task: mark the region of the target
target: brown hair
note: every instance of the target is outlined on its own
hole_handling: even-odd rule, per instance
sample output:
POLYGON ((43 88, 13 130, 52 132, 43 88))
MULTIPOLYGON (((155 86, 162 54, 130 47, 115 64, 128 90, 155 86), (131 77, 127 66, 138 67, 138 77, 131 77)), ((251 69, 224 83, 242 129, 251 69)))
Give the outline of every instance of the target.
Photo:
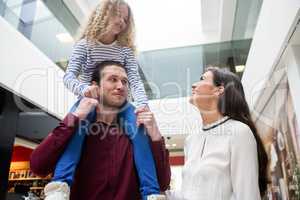
POLYGON ((220 97, 218 104, 218 109, 221 114, 229 117, 233 119, 241 122, 249 126, 256 140, 257 146, 258 157, 259 173, 259 188, 262 197, 264 195, 267 189, 268 179, 267 175, 267 171, 268 157, 266 152, 262 141, 258 133, 255 125, 251 117, 250 111, 245 96, 243 87, 241 82, 238 76, 228 70, 217 68, 219 67, 213 67, 209 66, 206 70, 212 72, 214 85, 219 86, 224 86, 224 93, 220 97))

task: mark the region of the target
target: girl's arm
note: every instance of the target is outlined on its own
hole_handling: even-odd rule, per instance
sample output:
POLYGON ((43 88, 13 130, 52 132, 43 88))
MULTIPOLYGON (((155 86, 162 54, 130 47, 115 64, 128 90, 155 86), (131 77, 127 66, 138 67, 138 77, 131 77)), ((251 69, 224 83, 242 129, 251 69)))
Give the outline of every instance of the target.
POLYGON ((82 67, 86 65, 87 59, 87 43, 85 39, 81 39, 83 40, 78 41, 74 46, 72 54, 69 60, 68 66, 65 74, 63 78, 64 85, 73 93, 76 95, 84 96, 84 93, 89 85, 90 84, 82 83, 78 80, 78 75, 80 74, 82 67))
POLYGON ((148 98, 147 98, 143 83, 141 80, 140 73, 139 75, 138 68, 138 64, 136 58, 133 53, 133 51, 129 48, 125 48, 126 54, 125 67, 127 72, 129 83, 129 84, 132 94, 134 100, 137 104, 136 103, 137 108, 142 107, 148 104, 148 98))

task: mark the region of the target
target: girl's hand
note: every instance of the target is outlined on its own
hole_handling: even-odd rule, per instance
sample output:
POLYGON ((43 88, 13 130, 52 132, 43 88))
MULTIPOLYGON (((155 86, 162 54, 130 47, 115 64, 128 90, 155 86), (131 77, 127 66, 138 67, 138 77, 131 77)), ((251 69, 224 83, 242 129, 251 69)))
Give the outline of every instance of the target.
POLYGON ((143 107, 145 108, 139 108, 136 110, 137 118, 137 124, 138 126, 142 124, 143 125, 145 126, 146 130, 152 141, 157 141, 161 140, 162 137, 157 125, 154 115, 150 110, 148 106, 143 107))
POLYGON ((87 97, 91 98, 98 99, 99 95, 99 87, 96 85, 92 85, 87 87, 89 88, 84 92, 84 96, 87 97))
POLYGON ((73 113, 76 116, 81 120, 84 120, 87 116, 94 108, 98 109, 99 105, 98 101, 96 99, 84 97, 80 102, 77 108, 73 113))

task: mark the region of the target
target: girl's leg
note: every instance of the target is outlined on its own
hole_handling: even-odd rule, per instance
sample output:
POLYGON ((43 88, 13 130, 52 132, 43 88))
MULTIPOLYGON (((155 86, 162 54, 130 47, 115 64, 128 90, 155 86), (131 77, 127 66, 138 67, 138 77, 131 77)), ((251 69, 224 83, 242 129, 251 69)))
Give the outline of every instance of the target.
POLYGON ((148 195, 155 194, 159 194, 160 191, 157 177, 155 164, 152 153, 150 145, 149 138, 145 131, 145 128, 142 126, 137 127, 136 120, 135 107, 128 102, 119 115, 120 123, 123 127, 125 132, 129 137, 133 144, 133 148, 134 160, 140 182, 140 191, 144 200, 146 199, 148 195))
MULTIPOLYGON (((70 186, 72 185, 76 168, 81 156, 81 151, 85 136, 88 132, 88 130, 89 124, 95 120, 95 110, 88 115, 86 120, 81 120, 78 128, 67 146, 63 154, 57 163, 52 181, 61 182, 65 182, 70 186)), ((80 100, 79 99, 71 109, 70 112, 76 111, 75 110, 79 104, 80 100)))

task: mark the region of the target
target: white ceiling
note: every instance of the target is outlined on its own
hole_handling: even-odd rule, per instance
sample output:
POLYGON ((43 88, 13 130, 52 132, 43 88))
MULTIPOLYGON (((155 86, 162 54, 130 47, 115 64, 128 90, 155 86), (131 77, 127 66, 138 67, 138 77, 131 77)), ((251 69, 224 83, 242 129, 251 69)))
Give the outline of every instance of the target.
MULTIPOLYGON (((157 0, 127 0, 131 7, 134 14, 137 33, 137 45, 139 50, 143 51, 193 45, 206 43, 219 42, 219 22, 220 2, 223 0, 212 0, 208 2, 207 0, 191 0, 187 1, 179 0, 163 0, 165 1, 157 0), (202 8, 202 4, 206 7, 202 8)), ((76 0, 71 3, 75 3, 82 8, 83 15, 87 17, 89 13, 99 2, 99 0, 76 0)), ((80 18, 81 22, 87 19, 80 18)), ((67 2, 71 0, 63 0, 67 2)))
POLYGON ((37 2, 31 1, 30 1, 23 3, 23 1, 21 0, 10 0, 6 2, 9 9, 10 8, 16 16, 20 17, 21 20, 25 23, 30 23, 34 21, 36 23, 39 21, 53 17, 52 13, 49 10, 44 4, 41 0, 37 0, 37 2), (28 12, 32 12, 33 11, 36 10, 36 12, 34 16, 28 14, 28 12), (24 13, 21 13, 22 9, 24 13))

